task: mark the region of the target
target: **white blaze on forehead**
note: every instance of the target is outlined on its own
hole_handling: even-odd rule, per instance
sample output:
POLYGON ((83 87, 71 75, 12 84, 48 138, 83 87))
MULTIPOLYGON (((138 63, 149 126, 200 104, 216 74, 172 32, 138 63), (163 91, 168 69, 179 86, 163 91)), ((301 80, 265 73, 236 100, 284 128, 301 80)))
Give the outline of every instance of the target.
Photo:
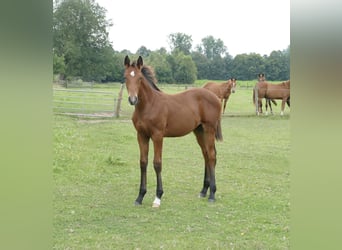
POLYGON ((130 74, 133 78, 135 76, 135 72, 133 71, 131 71, 130 74))

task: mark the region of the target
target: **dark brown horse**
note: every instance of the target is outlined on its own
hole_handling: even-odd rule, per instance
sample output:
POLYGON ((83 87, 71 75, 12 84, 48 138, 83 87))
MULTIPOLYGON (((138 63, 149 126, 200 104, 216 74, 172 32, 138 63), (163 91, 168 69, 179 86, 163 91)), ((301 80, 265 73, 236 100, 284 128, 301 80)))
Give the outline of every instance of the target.
POLYGON ((290 80, 288 80, 283 82, 276 84, 269 83, 265 81, 260 81, 256 84, 254 89, 253 90, 253 103, 256 104, 256 98, 258 103, 257 114, 262 113, 262 98, 271 99, 278 99, 282 100, 281 113, 282 116, 284 111, 285 106, 285 102, 290 108, 290 80))
POLYGON ((202 87, 211 91, 216 94, 223 104, 223 113, 225 112, 226 104, 228 100, 231 93, 235 93, 236 85, 236 78, 231 78, 227 80, 229 81, 222 83, 208 82, 202 87), (224 100, 224 104, 223 102, 224 100))
POLYGON ((124 60, 125 70, 124 74, 129 103, 135 106, 135 109, 132 118, 133 123, 137 132, 137 136, 140 152, 140 166, 141 174, 139 194, 135 202, 136 205, 141 205, 146 191, 146 173, 148 162, 149 142, 152 138, 154 149, 154 156, 153 163, 157 181, 156 196, 152 206, 159 207, 163 191, 161 171, 162 171, 162 149, 164 137, 178 137, 183 136, 193 131, 201 148, 204 159, 205 166, 203 187, 200 193, 200 197, 205 197, 210 187, 209 201, 214 201, 216 188, 215 171, 216 159, 215 138, 222 141, 221 122, 221 107, 219 99, 211 92, 201 88, 190 89, 183 92, 171 95, 163 92, 156 86, 156 80, 153 72, 151 68, 143 65, 143 60, 140 55, 137 62, 130 63, 130 59, 127 55, 124 60))

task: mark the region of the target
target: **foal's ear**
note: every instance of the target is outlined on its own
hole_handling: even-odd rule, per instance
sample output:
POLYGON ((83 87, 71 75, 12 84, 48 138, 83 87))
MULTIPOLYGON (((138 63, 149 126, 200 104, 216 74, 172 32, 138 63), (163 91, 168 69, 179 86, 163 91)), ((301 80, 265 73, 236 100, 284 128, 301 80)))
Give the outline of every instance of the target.
POLYGON ((141 56, 140 55, 137 61, 137 66, 139 70, 143 65, 143 60, 141 56))
POLYGON ((131 66, 130 65, 130 60, 128 56, 129 55, 126 55, 124 61, 124 65, 127 67, 131 66))

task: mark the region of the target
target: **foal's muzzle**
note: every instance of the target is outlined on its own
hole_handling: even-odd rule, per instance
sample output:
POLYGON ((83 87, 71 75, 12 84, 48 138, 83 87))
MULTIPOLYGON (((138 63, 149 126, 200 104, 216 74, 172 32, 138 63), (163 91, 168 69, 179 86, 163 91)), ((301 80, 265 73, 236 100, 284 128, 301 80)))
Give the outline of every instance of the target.
POLYGON ((136 96, 130 96, 129 95, 128 100, 131 105, 136 105, 138 102, 138 97, 136 96))

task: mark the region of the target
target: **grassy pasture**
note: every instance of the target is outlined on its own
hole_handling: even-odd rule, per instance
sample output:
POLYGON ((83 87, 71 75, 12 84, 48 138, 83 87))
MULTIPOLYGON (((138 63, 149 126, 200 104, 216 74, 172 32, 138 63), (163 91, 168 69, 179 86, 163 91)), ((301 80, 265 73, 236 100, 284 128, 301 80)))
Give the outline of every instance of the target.
MULTIPOLYGON (((285 116, 279 117, 280 105, 273 108, 277 115, 255 117, 251 89, 238 88, 236 93, 232 94, 228 102, 226 112, 222 119, 222 126, 224 141, 216 144, 217 150, 217 162, 216 173, 217 183, 216 202, 212 204, 205 199, 199 199, 198 194, 202 186, 204 167, 200 149, 193 134, 178 138, 168 138, 164 139, 163 158, 163 174, 164 194, 160 209, 152 209, 151 205, 155 195, 155 176, 152 164, 152 151, 148 171, 148 191, 141 207, 137 207, 133 205, 138 192, 140 176, 139 163, 139 152, 134 128, 130 120, 130 113, 134 109, 127 104, 127 94, 124 90, 122 107, 123 113, 121 119, 91 119, 54 115, 54 148, 53 177, 54 182, 53 199, 54 212, 53 227, 53 249, 289 249, 289 184, 290 120, 289 109, 285 108, 285 116)), ((170 93, 185 90, 181 87, 162 86, 163 91, 170 93)))

